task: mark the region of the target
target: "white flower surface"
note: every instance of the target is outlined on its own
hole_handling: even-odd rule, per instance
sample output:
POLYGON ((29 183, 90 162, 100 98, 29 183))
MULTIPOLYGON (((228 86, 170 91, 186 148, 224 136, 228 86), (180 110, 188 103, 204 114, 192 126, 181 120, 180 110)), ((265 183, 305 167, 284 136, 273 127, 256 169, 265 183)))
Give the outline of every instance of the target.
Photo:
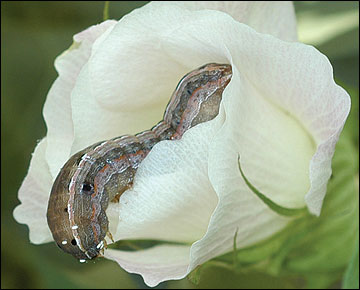
POLYGON ((334 82, 332 68, 327 58, 312 47, 297 42, 295 14, 291 2, 256 2, 154 2, 132 12, 118 21, 105 21, 74 36, 74 44, 54 61, 59 75, 49 92, 44 108, 44 116, 48 129, 47 135, 36 147, 28 173, 19 191, 20 205, 13 211, 16 221, 29 225, 31 242, 36 244, 53 241, 46 219, 47 203, 52 184, 61 167, 71 155, 93 143, 126 134, 134 134, 150 128, 161 119, 167 103, 179 80, 188 72, 210 62, 232 64, 233 76, 224 93, 218 116, 187 131, 181 140, 159 142, 138 168, 133 187, 122 195, 118 204, 111 203, 107 211, 110 222, 110 231, 116 240, 127 239, 151 239, 178 242, 183 245, 165 244, 141 251, 129 252, 107 249, 104 256, 115 261, 128 272, 141 274, 148 285, 153 286, 168 279, 181 279, 197 266, 232 249, 234 235, 237 230, 237 247, 242 248, 256 243, 283 229, 291 219, 275 213, 248 188, 239 171, 238 158, 240 154, 243 170, 250 182, 275 203, 288 208, 307 208, 312 214, 319 215, 331 172, 331 161, 335 146, 350 108, 350 99, 347 93, 334 82))

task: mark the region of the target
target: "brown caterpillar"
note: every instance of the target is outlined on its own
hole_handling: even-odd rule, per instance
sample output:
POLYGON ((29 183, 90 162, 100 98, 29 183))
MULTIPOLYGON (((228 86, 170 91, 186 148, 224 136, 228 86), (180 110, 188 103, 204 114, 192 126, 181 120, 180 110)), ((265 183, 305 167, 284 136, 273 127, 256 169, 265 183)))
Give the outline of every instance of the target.
POLYGON ((200 123, 212 120, 218 113, 223 91, 230 81, 232 74, 231 66, 226 64, 216 64, 212 63, 203 66, 185 75, 178 84, 168 104, 164 114, 164 119, 151 129, 140 133, 134 136, 128 135, 118 137, 92 145, 73 155, 61 169, 52 187, 47 210, 47 220, 54 239, 58 246, 64 251, 71 254, 82 262, 97 257, 104 246, 104 239, 108 232, 108 220, 105 212, 110 201, 118 199, 121 194, 131 187, 137 168, 156 143, 162 140, 169 140, 180 139, 186 130, 200 123))

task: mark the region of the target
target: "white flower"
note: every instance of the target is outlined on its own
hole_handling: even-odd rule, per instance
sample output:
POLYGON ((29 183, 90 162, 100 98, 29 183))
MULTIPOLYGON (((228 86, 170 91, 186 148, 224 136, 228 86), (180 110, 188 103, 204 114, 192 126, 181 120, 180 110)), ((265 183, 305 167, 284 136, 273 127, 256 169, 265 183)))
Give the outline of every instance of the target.
POLYGON ((333 81, 332 68, 327 58, 311 46, 296 42, 296 23, 292 4, 288 2, 154 2, 134 11, 119 21, 105 21, 74 36, 74 44, 56 60, 55 65, 59 75, 48 95, 44 108, 44 116, 48 130, 47 135, 36 147, 28 173, 19 191, 20 204, 13 213, 17 221, 29 225, 31 242, 37 244, 53 241, 46 219, 47 203, 52 183, 61 167, 72 154, 93 143, 120 135, 137 133, 150 128, 161 119, 166 105, 180 78, 188 72, 204 64, 212 62, 232 64, 233 78, 224 92, 219 114, 215 119, 192 128, 178 141, 164 141, 157 144, 138 169, 133 188, 122 195, 119 204, 111 204, 107 211, 110 222, 110 231, 116 239, 151 239, 180 242, 185 245, 165 244, 141 251, 129 252, 106 249, 105 256, 116 261, 128 272, 141 274, 148 285, 152 287, 165 280, 183 278, 198 265, 232 249, 234 234, 238 230, 237 247, 242 248, 267 238, 287 225, 291 218, 278 215, 251 191, 240 174, 238 166, 238 155, 247 178, 270 199, 279 205, 289 208, 307 207, 312 214, 319 215, 331 170, 331 160, 337 140, 350 109, 350 99, 347 93, 333 81))

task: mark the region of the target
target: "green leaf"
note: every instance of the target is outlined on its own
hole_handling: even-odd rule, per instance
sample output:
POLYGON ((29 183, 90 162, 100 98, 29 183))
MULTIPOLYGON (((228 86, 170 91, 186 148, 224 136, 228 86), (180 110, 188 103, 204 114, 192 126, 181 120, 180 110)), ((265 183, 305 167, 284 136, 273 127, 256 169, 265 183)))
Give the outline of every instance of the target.
POLYGON ((343 284, 342 288, 345 289, 359 289, 359 237, 357 240, 356 247, 353 254, 350 262, 344 276, 343 284))

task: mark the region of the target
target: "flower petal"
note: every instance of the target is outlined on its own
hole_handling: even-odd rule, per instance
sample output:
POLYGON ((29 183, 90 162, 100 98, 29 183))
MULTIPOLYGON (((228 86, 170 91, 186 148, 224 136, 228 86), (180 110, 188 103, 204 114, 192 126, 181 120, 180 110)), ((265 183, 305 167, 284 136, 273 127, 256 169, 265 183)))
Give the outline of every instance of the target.
MULTIPOLYGON (((270 34, 280 39, 287 41, 297 41, 296 17, 292 1, 222 1, 184 1, 178 2, 174 1, 169 3, 192 10, 199 10, 208 9, 220 11, 227 13, 237 21, 245 24, 251 27, 261 33, 270 34)), ((156 2, 152 2, 151 5, 165 5, 162 3, 156 2)))
POLYGON ((47 144, 47 139, 45 138, 39 142, 34 151, 30 164, 29 171, 19 190, 18 196, 21 203, 14 210, 13 214, 15 219, 19 223, 27 224, 30 231, 30 241, 35 244, 40 244, 53 240, 51 233, 47 224, 46 213, 47 209, 48 197, 52 184, 52 180, 49 169, 45 159, 45 152, 47 144))
POLYGON ((43 113, 47 128, 47 141, 46 156, 53 179, 55 178, 61 167, 66 161, 70 154, 71 145, 74 139, 72 113, 70 99, 70 95, 80 71, 89 58, 94 41, 109 28, 118 23, 113 20, 109 20, 97 25, 95 25, 75 35, 73 45, 59 56, 55 59, 55 67, 59 75, 53 84, 49 92, 44 106, 43 113))
POLYGON ((201 238, 205 233, 212 213, 218 201, 217 196, 209 181, 207 172, 208 152, 209 143, 221 122, 221 115, 217 119, 197 127, 190 131, 186 132, 181 140, 160 142, 153 148, 136 173, 133 188, 127 191, 120 197, 120 201, 117 207, 117 214, 111 210, 111 216, 107 210, 112 233, 115 239, 137 239, 141 238, 182 242, 187 242, 191 243, 201 238), (112 225, 117 225, 116 229, 112 225))
POLYGON ((167 280, 171 279, 175 280, 184 278, 188 272, 190 246, 185 246, 162 245, 141 251, 129 252, 109 249, 105 251, 105 257, 112 260, 116 261, 122 268, 131 273, 142 274, 144 281, 149 287, 154 287, 161 282, 167 280))

